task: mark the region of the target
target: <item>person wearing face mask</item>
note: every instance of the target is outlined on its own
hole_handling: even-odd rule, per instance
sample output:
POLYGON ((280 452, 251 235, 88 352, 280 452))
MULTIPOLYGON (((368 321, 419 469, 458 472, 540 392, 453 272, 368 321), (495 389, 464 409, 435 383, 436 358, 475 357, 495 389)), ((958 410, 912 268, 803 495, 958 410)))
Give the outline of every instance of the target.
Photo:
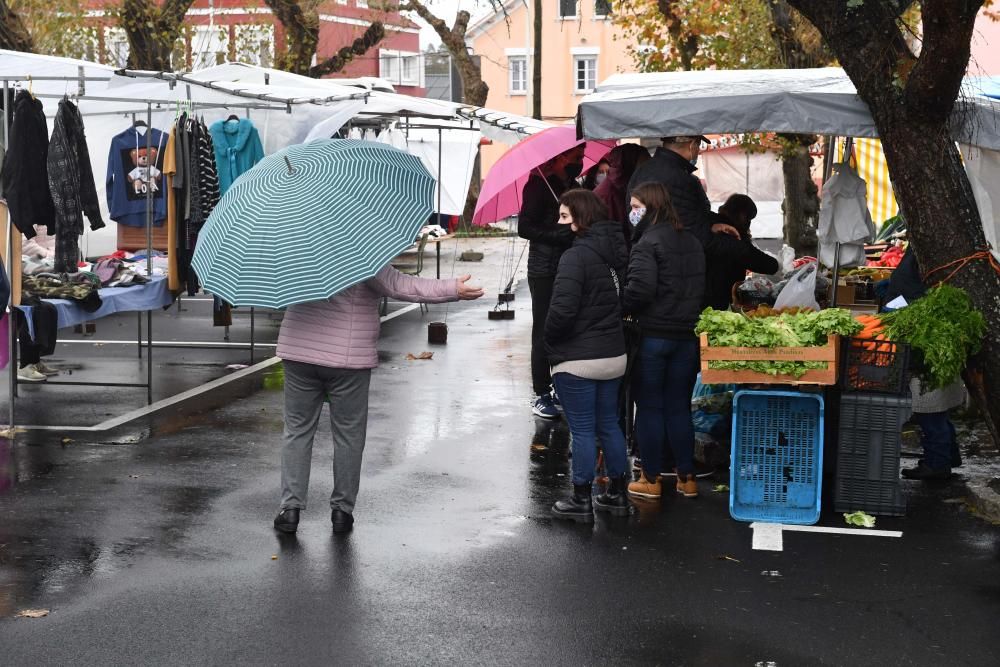
POLYGON ((582 187, 590 191, 594 191, 597 186, 605 181, 610 171, 610 166, 607 158, 602 158, 599 162, 586 172, 582 183, 582 187))
POLYGON ((630 249, 634 226, 629 222, 629 211, 626 205, 626 190, 628 182, 637 168, 650 159, 649 151, 637 144, 627 143, 615 147, 606 156, 609 166, 608 177, 596 187, 594 192, 607 208, 609 219, 621 223, 626 244, 630 249))
POLYGON ((694 174, 702 143, 708 143, 708 139, 702 135, 664 137, 661 145, 650 160, 636 170, 628 184, 626 203, 637 186, 649 182, 659 183, 667 189, 677 216, 684 228, 696 236, 702 244, 706 252, 710 252, 716 241, 715 233, 726 233, 739 240, 739 233, 731 226, 714 219, 706 192, 694 174))
POLYGON ((624 311, 636 319, 642 333, 633 385, 636 407, 636 434, 642 460, 642 477, 628 486, 629 494, 654 499, 661 497, 661 475, 667 447, 671 448, 677 471, 676 492, 690 498, 698 495, 694 465, 694 432, 691 417, 691 397, 699 365, 699 341, 693 332, 700 313, 705 287, 705 255, 698 239, 684 227, 674 211, 667 188, 658 183, 643 183, 632 191, 630 216, 642 218, 637 225, 642 233, 632 248, 623 300, 624 311))
POLYGON ((532 302, 532 333, 531 366, 533 391, 536 396, 532 412, 541 418, 556 419, 560 414, 560 406, 552 392, 550 366, 545 349, 543 335, 557 269, 561 255, 572 244, 574 235, 567 225, 559 225, 559 198, 582 171, 584 145, 580 144, 554 158, 530 175, 522 190, 522 203, 518 218, 518 235, 529 241, 527 276, 532 302))
POLYGON ((618 422, 618 393, 627 362, 620 301, 620 286, 624 280, 628 256, 620 223, 610 221, 598 197, 583 188, 567 191, 560 199, 560 224, 572 230, 576 237, 572 247, 561 256, 554 284, 552 300, 544 330, 544 340, 550 363, 553 380, 564 408, 572 439, 572 497, 556 502, 552 509, 554 516, 583 523, 594 522, 594 509, 627 517, 630 507, 626 492, 627 454, 624 436, 618 422), (599 436, 610 482, 607 491, 591 500, 599 436))

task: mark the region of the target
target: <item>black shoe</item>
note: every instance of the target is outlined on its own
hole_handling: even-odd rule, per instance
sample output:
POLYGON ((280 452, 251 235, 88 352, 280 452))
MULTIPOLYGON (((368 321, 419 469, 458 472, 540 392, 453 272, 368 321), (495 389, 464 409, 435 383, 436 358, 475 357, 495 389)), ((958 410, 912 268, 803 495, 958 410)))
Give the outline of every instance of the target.
POLYGON ((902 476, 908 479, 931 481, 942 481, 950 479, 952 475, 951 469, 947 467, 940 469, 933 469, 928 466, 925 461, 920 460, 916 467, 902 470, 902 476))
POLYGON ((957 445, 952 448, 950 467, 955 468, 962 467, 963 461, 960 450, 957 445))
POLYGON ((608 512, 616 516, 628 516, 631 510, 631 504, 629 501, 627 493, 627 482, 625 474, 620 476, 610 479, 608 488, 606 492, 598 495, 593 502, 595 511, 599 511, 608 512))
POLYGON ((558 518, 566 519, 581 523, 592 523, 594 519, 591 492, 591 484, 579 485, 574 484, 574 494, 566 499, 557 501, 552 508, 553 514, 558 518))
POLYGON ((299 520, 300 509, 296 508, 288 508, 280 511, 274 520, 274 528, 279 531, 286 533, 296 533, 299 520))
POLYGON ((351 531, 354 523, 353 515, 338 509, 332 509, 331 514, 331 520, 334 533, 345 533, 351 531))

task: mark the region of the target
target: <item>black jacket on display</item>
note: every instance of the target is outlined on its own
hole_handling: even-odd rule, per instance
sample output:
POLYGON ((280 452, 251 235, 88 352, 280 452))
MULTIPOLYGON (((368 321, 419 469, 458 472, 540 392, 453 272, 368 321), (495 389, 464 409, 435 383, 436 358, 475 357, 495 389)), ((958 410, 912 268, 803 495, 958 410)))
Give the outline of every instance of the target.
POLYGON ((82 118, 76 106, 68 100, 62 100, 59 104, 48 149, 47 162, 48 183, 55 212, 55 272, 77 272, 77 263, 80 257, 79 237, 83 232, 83 213, 88 217, 92 231, 105 227, 101 214, 82 118))
POLYGON ((649 227, 632 249, 624 298, 624 310, 636 317, 643 333, 655 338, 688 339, 694 337, 694 328, 700 314, 705 288, 705 256, 701 244, 695 236, 685 230, 677 231, 669 224, 662 223, 649 227))
POLYGON ((707 254, 706 287, 704 305, 719 310, 727 310, 731 302, 733 285, 744 280, 748 271, 769 275, 777 273, 780 268, 778 260, 757 248, 749 238, 740 240, 728 236, 717 245, 725 248, 726 252, 707 254))
POLYGON ((555 277, 562 253, 573 243, 574 236, 568 225, 558 225, 559 209, 558 197, 566 191, 566 184, 560 179, 554 176, 548 176, 548 186, 539 174, 531 174, 523 189, 521 208, 518 217, 518 233, 520 237, 530 241, 527 269, 527 277, 533 278, 555 277))
POLYGON ((25 90, 21 90, 15 98, 13 123, 9 133, 9 141, 2 171, 3 189, 13 223, 29 239, 36 236, 34 225, 46 226, 49 234, 55 234, 55 214, 47 176, 47 158, 49 137, 42 103, 25 90))
POLYGON ((620 222, 606 221, 595 224, 583 236, 577 237, 572 247, 563 253, 558 266, 549 313, 545 325, 544 339, 549 362, 554 365, 567 361, 618 357, 626 352, 619 292, 614 278, 623 286, 628 257, 626 245, 620 222))
POLYGON ((639 167, 633 175, 628 184, 626 202, 630 200, 632 191, 639 185, 649 182, 656 182, 665 186, 682 225, 691 232, 705 245, 711 237, 710 228, 714 221, 711 217, 711 206, 706 193, 699 180, 693 173, 696 169, 688 160, 670 149, 659 148, 652 158, 639 167))

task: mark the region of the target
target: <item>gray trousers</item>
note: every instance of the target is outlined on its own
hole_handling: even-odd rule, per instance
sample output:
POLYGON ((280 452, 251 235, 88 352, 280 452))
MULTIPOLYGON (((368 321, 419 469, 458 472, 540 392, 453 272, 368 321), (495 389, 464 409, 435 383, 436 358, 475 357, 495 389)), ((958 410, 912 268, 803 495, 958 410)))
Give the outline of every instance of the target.
POLYGON ((331 508, 353 513, 359 487, 367 424, 370 369, 339 369, 285 360, 283 364, 285 377, 284 388, 284 442, 281 456, 282 472, 281 509, 306 508, 314 438, 326 395, 330 396, 330 415, 334 455, 333 460, 334 486, 330 501, 331 508))

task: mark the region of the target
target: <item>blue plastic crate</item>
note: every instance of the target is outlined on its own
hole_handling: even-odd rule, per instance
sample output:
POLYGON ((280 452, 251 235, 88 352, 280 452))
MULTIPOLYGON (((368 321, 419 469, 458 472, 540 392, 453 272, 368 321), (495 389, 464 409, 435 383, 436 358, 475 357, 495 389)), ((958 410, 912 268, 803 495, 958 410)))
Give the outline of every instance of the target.
POLYGON ((742 390, 734 395, 730 507, 731 516, 736 520, 799 524, 815 524, 820 516, 823 445, 824 402, 821 395, 786 391, 760 391, 742 390))

